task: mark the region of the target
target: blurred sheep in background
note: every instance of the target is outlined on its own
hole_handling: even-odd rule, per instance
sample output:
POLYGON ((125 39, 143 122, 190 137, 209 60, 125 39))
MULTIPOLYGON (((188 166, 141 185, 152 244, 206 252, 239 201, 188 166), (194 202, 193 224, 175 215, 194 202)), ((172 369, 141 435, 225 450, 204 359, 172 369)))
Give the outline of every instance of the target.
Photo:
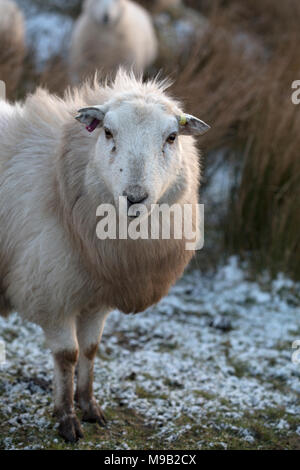
POLYGON ((158 45, 151 17, 144 8, 137 4, 128 0, 86 0, 81 15, 75 24, 71 41, 70 62, 70 68, 71 80, 75 83, 91 75, 98 69, 104 74, 116 71, 120 65, 133 70, 137 73, 142 73, 156 60, 158 45))
POLYGON ((22 13, 14 2, 10 0, 0 0, 0 80, 4 81, 6 85, 6 93, 8 98, 12 97, 17 87, 22 73, 24 57, 25 57, 25 31, 23 14, 22 13))

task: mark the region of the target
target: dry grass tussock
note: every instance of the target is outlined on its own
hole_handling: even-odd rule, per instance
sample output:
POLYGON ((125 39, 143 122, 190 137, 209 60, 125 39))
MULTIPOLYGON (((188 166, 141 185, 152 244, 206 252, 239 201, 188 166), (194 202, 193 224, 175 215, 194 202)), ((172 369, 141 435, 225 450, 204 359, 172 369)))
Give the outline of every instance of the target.
POLYGON ((239 184, 233 187, 226 218, 221 220, 218 228, 223 234, 222 252, 237 252, 248 257, 256 269, 269 269, 274 274, 280 270, 300 279, 300 243, 298 226, 300 222, 300 106, 295 106, 291 100, 292 90, 291 85, 294 80, 299 79, 300 59, 298 48, 300 41, 300 4, 295 0, 276 2, 269 0, 247 0, 243 2, 229 0, 217 3, 207 8, 214 26, 198 46, 185 69, 179 76, 173 90, 185 99, 190 109, 212 125, 212 130, 200 143, 207 150, 215 150, 225 146, 230 149, 226 153, 231 165, 236 165, 240 173, 239 184), (263 48, 250 53, 234 40, 241 32, 263 48))
POLYGON ((22 37, 18 33, 14 38, 10 32, 2 31, 0 33, 0 80, 4 81, 6 85, 6 92, 8 97, 12 98, 15 92, 21 76, 23 67, 23 62, 25 55, 25 48, 22 37))

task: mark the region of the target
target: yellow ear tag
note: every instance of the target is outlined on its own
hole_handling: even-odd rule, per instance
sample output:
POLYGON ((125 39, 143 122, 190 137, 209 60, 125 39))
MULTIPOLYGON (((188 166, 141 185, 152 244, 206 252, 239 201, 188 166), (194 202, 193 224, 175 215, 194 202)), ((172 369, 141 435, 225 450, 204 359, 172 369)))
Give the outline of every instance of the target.
POLYGON ((187 123, 187 119, 186 115, 181 115, 179 123, 181 126, 185 126, 187 123))

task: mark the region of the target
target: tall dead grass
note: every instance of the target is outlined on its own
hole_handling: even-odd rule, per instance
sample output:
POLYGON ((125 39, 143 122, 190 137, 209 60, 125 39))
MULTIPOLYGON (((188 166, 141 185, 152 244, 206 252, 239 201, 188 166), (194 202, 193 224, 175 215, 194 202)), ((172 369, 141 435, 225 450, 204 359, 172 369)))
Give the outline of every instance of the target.
POLYGON ((227 223, 225 227, 226 243, 230 249, 247 254, 251 253, 255 266, 262 268, 269 267, 274 274, 279 270, 291 274, 300 280, 300 234, 299 230, 300 212, 300 109, 291 103, 291 83, 298 75, 294 68, 296 62, 300 66, 297 50, 291 48, 288 52, 284 49, 281 56, 274 59, 268 68, 262 82, 257 91, 257 101, 255 113, 249 121, 245 123, 240 131, 243 166, 241 182, 232 197, 227 223))
POLYGON ((6 91, 8 98, 11 98, 15 92, 23 71, 23 63, 25 55, 25 46, 24 39, 20 31, 16 31, 14 36, 11 31, 1 30, 0 33, 0 80, 4 81, 6 85, 6 91))
POLYGON ((225 145, 231 150, 225 154, 230 158, 230 164, 240 168, 239 184, 233 188, 226 217, 221 222, 219 228, 223 233, 222 251, 240 253, 252 261, 254 267, 260 269, 268 268, 272 273, 282 271, 300 279, 300 115, 300 109, 291 102, 291 83, 300 77, 300 55, 298 49, 300 42, 300 3, 296 0, 288 0, 284 2, 275 2, 271 0, 245 0, 241 2, 233 0, 215 2, 214 8, 210 7, 214 27, 198 48, 184 72, 180 74, 175 89, 188 101, 190 109, 212 124, 212 130, 200 144, 208 150, 217 149, 225 145), (245 32, 260 43, 266 51, 265 58, 250 56, 235 46, 232 37, 240 31, 245 32))

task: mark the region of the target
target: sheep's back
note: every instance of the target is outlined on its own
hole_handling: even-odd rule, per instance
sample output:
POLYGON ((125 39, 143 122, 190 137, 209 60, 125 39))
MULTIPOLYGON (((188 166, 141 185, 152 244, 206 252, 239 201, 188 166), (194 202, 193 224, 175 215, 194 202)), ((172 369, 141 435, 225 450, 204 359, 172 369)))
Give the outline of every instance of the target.
POLYGON ((34 96, 29 98, 24 107, 9 105, 5 102, 0 103, 0 274, 0 311, 5 312, 12 308, 24 314, 27 319, 40 323, 65 312, 69 312, 75 308, 75 292, 80 290, 83 281, 79 277, 78 258, 73 251, 66 235, 57 218, 56 209, 52 203, 55 190, 55 162, 57 150, 61 137, 61 124, 68 114, 65 109, 66 105, 52 99, 44 92, 39 92, 34 96))

